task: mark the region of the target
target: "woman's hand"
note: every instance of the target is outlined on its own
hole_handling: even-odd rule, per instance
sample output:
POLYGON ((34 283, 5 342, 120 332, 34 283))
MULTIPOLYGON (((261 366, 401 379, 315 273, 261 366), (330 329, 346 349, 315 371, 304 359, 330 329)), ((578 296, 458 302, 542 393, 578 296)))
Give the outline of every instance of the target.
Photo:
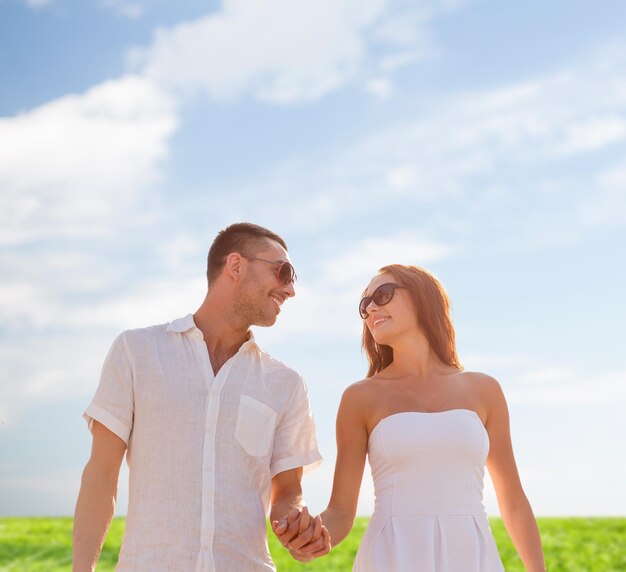
POLYGON ((282 545, 289 549, 291 556, 302 562, 307 562, 317 557, 327 554, 330 550, 330 536, 327 529, 323 525, 320 515, 312 518, 306 506, 301 509, 295 508, 278 521, 272 521, 271 526, 282 545))

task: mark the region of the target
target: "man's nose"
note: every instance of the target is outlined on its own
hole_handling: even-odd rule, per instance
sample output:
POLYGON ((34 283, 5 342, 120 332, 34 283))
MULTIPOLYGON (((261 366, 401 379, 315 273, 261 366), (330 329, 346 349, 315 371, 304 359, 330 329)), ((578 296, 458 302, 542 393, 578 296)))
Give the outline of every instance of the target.
POLYGON ((295 295, 295 286, 294 282, 290 282, 290 283, 284 286, 283 291, 288 297, 294 297, 295 295))

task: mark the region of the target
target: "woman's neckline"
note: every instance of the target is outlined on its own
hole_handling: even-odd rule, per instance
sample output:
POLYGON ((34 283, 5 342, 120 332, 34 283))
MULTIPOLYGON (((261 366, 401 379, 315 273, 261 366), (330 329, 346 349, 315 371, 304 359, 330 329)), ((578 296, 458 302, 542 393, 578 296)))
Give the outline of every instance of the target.
POLYGON ((466 408, 455 408, 446 410, 429 412, 421 411, 402 411, 390 414, 380 419, 369 433, 369 437, 370 439, 379 426, 388 419, 402 415, 436 415, 457 412, 462 412, 474 415, 482 427, 486 430, 481 418, 476 411, 466 408))

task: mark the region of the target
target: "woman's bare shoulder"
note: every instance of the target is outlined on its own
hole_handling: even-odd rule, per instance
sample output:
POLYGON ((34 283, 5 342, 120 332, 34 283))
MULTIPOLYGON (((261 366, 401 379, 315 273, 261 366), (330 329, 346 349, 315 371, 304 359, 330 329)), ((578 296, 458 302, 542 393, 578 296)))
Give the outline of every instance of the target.
POLYGON ((472 393, 478 396, 481 403, 485 406, 487 411, 491 411, 494 408, 499 408, 506 407, 506 400, 501 386, 498 380, 487 374, 480 372, 461 372, 462 380, 470 384, 472 393))
POLYGON ((348 394, 352 396, 357 396, 369 393, 377 382, 376 377, 369 377, 355 382, 350 385, 345 389, 344 394, 348 394))
POLYGON ((466 382, 476 385, 477 387, 486 391, 496 391, 500 389, 500 384, 495 378, 485 373, 472 371, 459 372, 460 379, 466 382))
POLYGON ((354 405, 367 405, 375 394, 380 381, 374 376, 372 376, 353 383, 344 390, 342 401, 354 405))

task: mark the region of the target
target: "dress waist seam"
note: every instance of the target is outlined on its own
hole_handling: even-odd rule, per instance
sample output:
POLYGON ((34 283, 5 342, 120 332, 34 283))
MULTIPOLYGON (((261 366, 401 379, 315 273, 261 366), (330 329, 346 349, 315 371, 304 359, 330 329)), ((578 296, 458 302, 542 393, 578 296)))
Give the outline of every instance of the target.
POLYGON ((482 503, 469 502, 465 503, 461 502, 440 502, 406 503, 403 504, 387 502, 383 503, 379 502, 375 504, 374 514, 389 516, 410 515, 457 515, 480 516, 486 516, 485 508, 482 503))

